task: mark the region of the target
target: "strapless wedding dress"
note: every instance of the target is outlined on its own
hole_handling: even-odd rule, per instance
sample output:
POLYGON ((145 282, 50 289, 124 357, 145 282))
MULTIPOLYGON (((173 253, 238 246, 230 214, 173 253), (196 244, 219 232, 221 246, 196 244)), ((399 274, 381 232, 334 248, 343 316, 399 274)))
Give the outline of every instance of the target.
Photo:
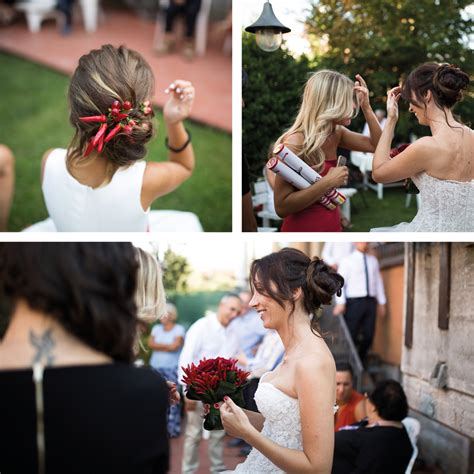
POLYGON ((474 180, 465 182, 437 179, 423 172, 411 178, 420 191, 420 206, 414 219, 409 223, 404 222, 392 227, 373 228, 370 232, 474 232, 474 180))
MULTIPOLYGON (((286 394, 277 388, 271 383, 263 381, 265 375, 261 379, 255 394, 255 400, 259 411, 265 418, 263 428, 261 433, 266 437, 282 447, 298 450, 303 450, 299 405, 298 400, 286 394)), ((273 474, 286 472, 279 468, 257 450, 254 447, 244 462, 236 466, 235 471, 225 471, 225 473, 258 474, 273 474)))

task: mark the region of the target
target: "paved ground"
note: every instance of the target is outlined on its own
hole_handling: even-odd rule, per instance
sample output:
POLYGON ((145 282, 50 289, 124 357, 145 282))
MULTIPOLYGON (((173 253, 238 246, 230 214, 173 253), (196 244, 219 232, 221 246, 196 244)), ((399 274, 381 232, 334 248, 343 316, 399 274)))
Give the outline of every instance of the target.
MULTIPOLYGON (((183 434, 179 438, 171 439, 171 465, 170 474, 181 474, 181 464, 184 438, 183 434)), ((237 464, 243 462, 244 458, 239 455, 239 448, 228 448, 226 447, 224 451, 224 462, 229 470, 234 469, 237 464)), ((207 441, 202 439, 200 446, 200 467, 197 474, 209 474, 210 470, 210 467, 207 454, 207 441)), ((224 442, 226 443, 233 438, 226 437, 224 442)))
MULTIPOLYGON (((140 52, 152 66, 156 79, 156 90, 153 100, 156 105, 162 106, 167 97, 164 92, 169 83, 178 78, 191 80, 196 88, 196 99, 192 119, 229 132, 232 130, 232 72, 231 57, 222 51, 222 42, 217 40, 217 35, 211 35, 214 39, 204 57, 195 59, 191 62, 187 61, 179 54, 157 57, 153 50, 152 44, 155 28, 155 22, 141 19, 135 13, 121 10, 106 10, 96 33, 90 34, 85 32, 80 21, 75 23, 72 34, 66 37, 60 35, 54 19, 45 21, 40 32, 36 34, 30 33, 23 18, 16 22, 12 26, 0 28, 0 50, 8 52, 48 66, 70 75, 75 68, 79 57, 83 54, 106 43, 117 45, 123 44, 140 52)), ((31 86, 34 88, 34 79, 31 86)))

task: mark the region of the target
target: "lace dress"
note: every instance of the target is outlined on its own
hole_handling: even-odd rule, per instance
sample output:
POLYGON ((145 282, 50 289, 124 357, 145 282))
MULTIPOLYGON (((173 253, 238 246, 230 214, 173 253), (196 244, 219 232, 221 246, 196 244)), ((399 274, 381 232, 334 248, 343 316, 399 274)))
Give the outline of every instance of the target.
POLYGON ((465 182, 437 179, 423 172, 412 178, 414 182, 420 191, 421 203, 415 218, 409 223, 404 222, 392 227, 373 228, 370 232, 411 232, 415 231, 424 232, 474 232, 474 180, 465 182))
MULTIPOLYGON (((299 405, 298 400, 286 394, 270 383, 262 381, 266 373, 261 379, 255 394, 255 401, 260 412, 265 418, 262 434, 279 445, 290 449, 303 450, 299 405)), ((273 474, 286 472, 279 468, 257 450, 254 447, 244 462, 236 466, 235 471, 225 471, 225 473, 260 474, 273 474)))

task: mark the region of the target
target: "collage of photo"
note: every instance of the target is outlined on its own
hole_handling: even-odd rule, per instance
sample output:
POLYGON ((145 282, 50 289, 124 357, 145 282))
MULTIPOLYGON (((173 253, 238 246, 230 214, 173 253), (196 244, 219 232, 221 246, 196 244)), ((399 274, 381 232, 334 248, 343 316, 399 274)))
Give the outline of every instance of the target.
POLYGON ((469 0, 350 0, 0 0, 0 474, 280 474, 474 474, 474 3, 469 0))

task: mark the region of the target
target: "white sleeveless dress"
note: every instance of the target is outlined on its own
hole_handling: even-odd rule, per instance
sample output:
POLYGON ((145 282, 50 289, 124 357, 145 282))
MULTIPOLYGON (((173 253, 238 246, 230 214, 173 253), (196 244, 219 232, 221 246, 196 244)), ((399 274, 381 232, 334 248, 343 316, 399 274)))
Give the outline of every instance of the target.
POLYGON ((29 227, 24 231, 37 232, 137 232, 155 231, 159 232, 174 231, 203 231, 202 227, 196 215, 192 213, 176 211, 144 211, 140 203, 141 190, 146 163, 143 159, 126 168, 121 168, 116 171, 111 181, 105 186, 95 189, 80 183, 69 174, 66 165, 67 149, 55 149, 50 154, 45 165, 42 190, 50 218, 29 227))
POLYGON ((437 179, 423 172, 411 178, 420 191, 420 206, 414 219, 409 223, 404 222, 392 227, 373 228, 370 232, 474 232, 474 180, 465 182, 437 179))
MULTIPOLYGON (((298 399, 291 397, 280 390, 270 383, 262 381, 268 373, 262 376, 255 395, 255 400, 259 411, 265 418, 264 424, 261 433, 266 437, 282 447, 303 451, 303 448, 299 404, 298 399)), ((225 473, 260 474, 267 474, 282 473, 286 472, 279 468, 257 450, 253 448, 244 462, 236 466, 235 471, 225 471, 225 473)))

